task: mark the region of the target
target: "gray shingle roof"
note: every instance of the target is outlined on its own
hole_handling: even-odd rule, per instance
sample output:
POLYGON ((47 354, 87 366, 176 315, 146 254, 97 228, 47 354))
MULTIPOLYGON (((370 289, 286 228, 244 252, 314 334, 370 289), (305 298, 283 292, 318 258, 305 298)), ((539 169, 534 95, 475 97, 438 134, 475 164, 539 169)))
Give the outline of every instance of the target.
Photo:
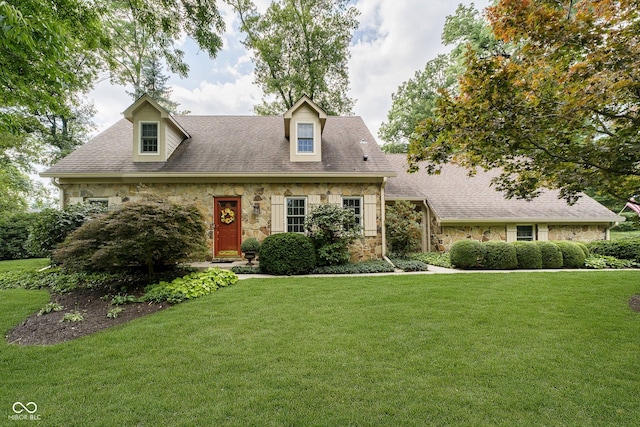
POLYGON ((253 174, 275 176, 326 174, 332 175, 393 176, 393 170, 368 129, 360 117, 328 117, 322 137, 322 162, 289 162, 289 142, 284 136, 284 118, 275 116, 175 116, 176 121, 188 131, 192 138, 182 142, 167 162, 134 163, 132 159, 132 125, 126 118, 119 121, 44 172, 42 176, 56 177, 89 174, 95 174, 119 176, 127 174, 208 175, 234 175, 253 174), (362 160, 366 153, 368 161, 362 160))
POLYGON ((387 158, 398 173, 397 177, 389 178, 386 188, 386 198, 391 199, 421 199, 421 195, 426 199, 436 215, 441 222, 489 222, 496 219, 502 222, 517 221, 574 222, 614 222, 624 220, 585 194, 572 207, 558 197, 558 191, 546 190, 538 197, 530 201, 506 198, 491 186, 491 179, 500 173, 496 170, 487 172, 480 170, 471 178, 465 168, 451 164, 443 165, 442 172, 438 175, 430 175, 423 169, 411 175, 407 171, 406 154, 388 154, 387 158))

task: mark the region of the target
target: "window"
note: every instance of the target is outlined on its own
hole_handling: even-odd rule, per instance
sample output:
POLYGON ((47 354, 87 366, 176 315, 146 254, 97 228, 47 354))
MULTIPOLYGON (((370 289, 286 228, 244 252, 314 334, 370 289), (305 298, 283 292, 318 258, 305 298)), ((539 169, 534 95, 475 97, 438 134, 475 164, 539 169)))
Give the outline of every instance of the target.
POLYGON ((109 199, 107 198, 89 198, 87 201, 88 204, 93 205, 101 206, 105 208, 109 208, 109 199))
POLYGON ((287 232, 296 232, 301 233, 305 232, 304 225, 306 213, 306 198, 288 198, 286 202, 286 216, 287 232))
POLYGON ((535 239, 534 231, 534 227, 531 225, 518 225, 517 227, 516 240, 519 241, 534 241, 535 239))
POLYGON ((346 209, 350 209, 354 211, 355 218, 358 225, 362 226, 362 203, 361 198, 343 198, 343 207, 346 209))
POLYGON ((158 153, 158 123, 140 123, 140 139, 141 137, 140 152, 143 153, 151 153, 155 154, 158 153))
POLYGON ((298 123, 297 128, 297 153, 314 153, 314 125, 311 123, 298 123))

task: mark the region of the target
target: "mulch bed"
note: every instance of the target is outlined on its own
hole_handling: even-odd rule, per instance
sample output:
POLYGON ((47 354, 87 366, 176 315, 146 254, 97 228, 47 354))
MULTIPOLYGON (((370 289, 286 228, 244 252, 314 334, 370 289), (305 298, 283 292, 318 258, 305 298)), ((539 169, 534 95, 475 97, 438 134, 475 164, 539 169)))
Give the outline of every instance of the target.
POLYGON ((103 298, 104 292, 83 290, 60 294, 52 294, 51 302, 56 302, 64 307, 62 311, 45 314, 39 316, 35 313, 20 324, 8 332, 6 338, 8 343, 22 345, 49 345, 64 342, 97 332, 104 329, 153 313, 170 306, 170 304, 130 303, 118 306, 124 309, 114 318, 107 317, 107 313, 116 306, 111 305, 111 298, 103 298), (65 314, 76 311, 82 314, 85 320, 77 322, 62 321, 65 314))
POLYGON ((633 295, 629 301, 629 305, 631 309, 637 312, 640 312, 640 295, 633 295))

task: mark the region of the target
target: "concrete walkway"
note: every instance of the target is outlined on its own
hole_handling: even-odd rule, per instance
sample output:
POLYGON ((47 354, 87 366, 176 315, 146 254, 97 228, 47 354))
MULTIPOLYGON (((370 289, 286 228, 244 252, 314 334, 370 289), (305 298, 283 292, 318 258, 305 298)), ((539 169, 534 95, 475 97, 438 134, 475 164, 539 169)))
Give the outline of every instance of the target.
MULTIPOLYGON (((494 273, 523 273, 556 272, 617 271, 622 271, 626 270, 639 271, 638 269, 618 269, 614 270, 610 269, 528 269, 510 270, 464 270, 428 265, 429 271, 413 272, 405 272, 401 270, 396 270, 395 272, 377 273, 339 274, 315 274, 300 276, 277 276, 261 274, 238 274, 239 280, 254 278, 302 277, 345 277, 354 276, 358 277, 363 276, 414 275, 454 274, 494 273)), ((214 262, 208 262, 190 263, 191 266, 198 269, 218 268, 230 270, 233 266, 247 266, 247 261, 237 261, 224 263, 214 262)), ((253 262, 254 266, 258 266, 259 262, 253 262)))

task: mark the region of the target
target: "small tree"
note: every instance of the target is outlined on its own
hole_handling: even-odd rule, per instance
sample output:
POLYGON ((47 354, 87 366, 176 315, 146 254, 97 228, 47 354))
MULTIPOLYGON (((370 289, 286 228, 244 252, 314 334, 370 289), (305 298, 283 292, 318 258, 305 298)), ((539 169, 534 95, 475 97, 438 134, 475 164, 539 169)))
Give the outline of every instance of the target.
POLYGON ((397 201, 395 204, 387 207, 385 224, 386 228, 387 241, 391 252, 399 256, 404 256, 408 253, 421 250, 421 227, 419 222, 421 215, 416 210, 414 205, 408 201, 397 201))
POLYGON ((86 222, 98 215, 106 210, 105 206, 98 204, 74 204, 67 207, 63 210, 53 209, 46 209, 38 213, 29 231, 29 236, 26 243, 26 247, 33 256, 45 257, 49 256, 51 252, 59 243, 63 242, 68 235, 86 222))
POLYGON ((118 209, 88 222, 73 233, 69 237, 53 254, 54 261, 61 263, 63 267, 78 270, 89 270, 108 271, 114 268, 133 266, 146 266, 149 275, 153 275, 156 267, 204 257, 207 249, 206 240, 206 229, 203 217, 195 206, 184 206, 155 199, 139 202, 132 202, 124 204, 118 209))
POLYGON ((305 221, 305 228, 315 247, 317 261, 320 266, 343 264, 349 262, 349 254, 348 245, 360 236, 360 227, 358 224, 353 210, 330 204, 325 204, 312 209, 305 221))

